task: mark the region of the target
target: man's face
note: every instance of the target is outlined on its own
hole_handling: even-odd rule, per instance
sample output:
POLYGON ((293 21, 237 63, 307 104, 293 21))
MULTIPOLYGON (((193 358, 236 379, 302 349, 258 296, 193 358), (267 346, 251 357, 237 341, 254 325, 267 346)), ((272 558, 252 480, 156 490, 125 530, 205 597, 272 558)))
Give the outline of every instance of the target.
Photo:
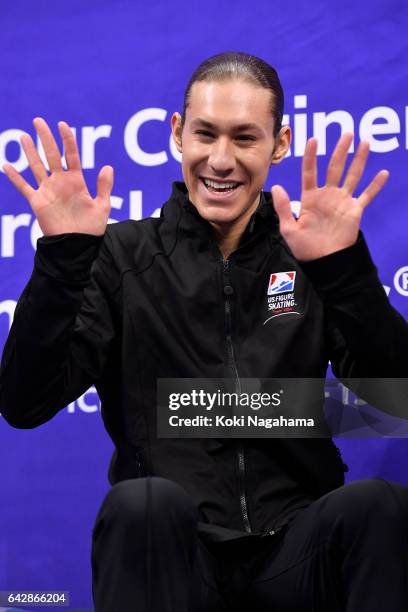
POLYGON ((186 112, 185 124, 181 133, 180 116, 177 112, 172 117, 173 132, 178 149, 182 152, 182 169, 190 200, 196 207, 201 217, 215 225, 232 227, 249 218, 258 205, 260 193, 266 180, 271 163, 277 163, 274 159, 275 139, 273 135, 274 121, 270 108, 270 91, 241 80, 233 80, 225 82, 197 82, 192 86, 190 102, 186 112))

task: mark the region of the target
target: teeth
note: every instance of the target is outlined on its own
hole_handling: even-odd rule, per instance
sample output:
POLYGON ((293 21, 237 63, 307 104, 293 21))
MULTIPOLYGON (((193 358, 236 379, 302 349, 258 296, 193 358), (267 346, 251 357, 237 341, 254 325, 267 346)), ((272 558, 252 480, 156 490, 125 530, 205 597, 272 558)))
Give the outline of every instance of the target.
POLYGON ((219 183, 208 179, 204 179, 205 185, 208 187, 210 187, 218 189, 230 189, 234 188, 238 186, 238 183, 232 183, 234 182, 228 183, 219 183))

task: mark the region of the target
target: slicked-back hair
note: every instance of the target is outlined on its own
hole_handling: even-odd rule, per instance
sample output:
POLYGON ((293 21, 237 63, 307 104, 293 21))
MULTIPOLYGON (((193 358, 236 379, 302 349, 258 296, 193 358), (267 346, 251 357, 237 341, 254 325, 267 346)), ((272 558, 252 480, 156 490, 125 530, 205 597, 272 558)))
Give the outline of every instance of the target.
POLYGON ((186 113, 190 100, 192 86, 196 82, 205 81, 209 82, 214 81, 224 82, 230 80, 242 80, 271 91, 271 113, 274 119, 274 137, 278 134, 282 126, 284 99, 283 91, 279 77, 275 69, 265 61, 255 56, 242 52, 225 52, 213 56, 202 62, 193 73, 185 90, 181 123, 183 128, 185 121, 186 113))

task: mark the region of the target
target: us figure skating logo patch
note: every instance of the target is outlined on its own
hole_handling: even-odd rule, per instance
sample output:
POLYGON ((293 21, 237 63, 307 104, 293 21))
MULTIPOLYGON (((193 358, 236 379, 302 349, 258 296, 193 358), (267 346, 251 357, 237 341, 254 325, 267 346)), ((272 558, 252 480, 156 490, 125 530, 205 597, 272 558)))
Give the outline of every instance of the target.
POLYGON ((272 273, 270 277, 268 289, 268 295, 272 295, 292 291, 294 291, 296 272, 294 271, 290 271, 288 272, 282 272, 272 273))
POLYGON ((267 301, 269 317, 264 321, 263 326, 272 319, 285 315, 298 315, 302 314, 297 309, 297 303, 295 299, 295 291, 296 271, 287 271, 283 272, 275 272, 270 275, 267 291, 267 301))

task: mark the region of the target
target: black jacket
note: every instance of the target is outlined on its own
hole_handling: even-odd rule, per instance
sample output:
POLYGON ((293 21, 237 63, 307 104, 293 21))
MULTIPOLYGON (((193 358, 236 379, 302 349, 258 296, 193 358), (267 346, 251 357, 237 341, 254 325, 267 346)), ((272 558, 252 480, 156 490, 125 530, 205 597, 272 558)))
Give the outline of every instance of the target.
POLYGON ((406 376, 407 322, 390 306, 362 236, 354 246, 304 265, 296 261, 281 236, 269 193, 263 193, 258 209, 249 222, 239 247, 225 263, 212 237, 211 229, 189 201, 184 183, 176 183, 159 219, 122 222, 108 226, 104 238, 77 233, 39 239, 33 274, 18 303, 14 321, 4 352, 0 380, 0 409, 5 419, 14 427, 29 428, 42 424, 95 383, 101 399, 103 421, 116 447, 109 471, 110 483, 153 474, 179 482, 197 503, 201 518, 200 529, 212 539, 226 539, 252 533, 266 533, 279 528, 300 508, 344 482, 344 467, 339 452, 330 439, 165 439, 156 437, 156 382, 157 378, 324 377, 330 359, 336 376, 406 376), (296 315, 270 318, 267 290, 272 272, 296 271, 296 315))

